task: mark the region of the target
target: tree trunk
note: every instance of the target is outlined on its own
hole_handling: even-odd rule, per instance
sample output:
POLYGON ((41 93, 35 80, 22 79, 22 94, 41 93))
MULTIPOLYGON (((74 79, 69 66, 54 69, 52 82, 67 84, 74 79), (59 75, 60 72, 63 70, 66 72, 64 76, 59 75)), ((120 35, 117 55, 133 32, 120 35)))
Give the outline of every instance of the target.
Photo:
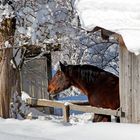
POLYGON ((11 67, 10 62, 12 55, 12 51, 11 49, 7 49, 3 51, 3 54, 2 59, 0 65, 0 117, 7 118, 9 117, 10 100, 10 96, 12 87, 12 84, 10 79, 12 78, 11 71, 11 67))
POLYGON ((16 22, 15 18, 4 19, 1 24, 0 33, 0 49, 2 49, 3 48, 5 49, 1 50, 0 51, 0 117, 6 118, 10 118, 9 117, 10 101, 11 93, 13 85, 13 81, 12 81, 14 78, 13 70, 12 66, 10 62, 13 56, 13 49, 11 48, 4 48, 5 47, 9 47, 4 45, 6 45, 5 41, 6 42, 7 42, 9 46, 10 47, 13 45, 14 39, 14 35, 16 22))

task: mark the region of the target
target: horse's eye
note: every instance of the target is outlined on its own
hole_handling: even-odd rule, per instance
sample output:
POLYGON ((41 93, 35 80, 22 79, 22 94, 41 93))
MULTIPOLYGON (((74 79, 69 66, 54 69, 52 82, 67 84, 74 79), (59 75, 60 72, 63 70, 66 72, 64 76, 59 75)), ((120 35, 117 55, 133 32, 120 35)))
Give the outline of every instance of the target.
POLYGON ((58 73, 58 77, 59 76, 62 74, 58 73))

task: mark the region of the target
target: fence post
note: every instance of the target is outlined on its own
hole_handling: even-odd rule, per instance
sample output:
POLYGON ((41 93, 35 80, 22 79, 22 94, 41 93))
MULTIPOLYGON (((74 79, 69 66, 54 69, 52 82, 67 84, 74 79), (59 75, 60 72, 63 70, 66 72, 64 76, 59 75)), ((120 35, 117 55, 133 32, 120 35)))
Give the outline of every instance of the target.
POLYGON ((69 109, 69 105, 64 104, 63 111, 63 116, 64 122, 69 122, 69 114, 70 116, 69 111, 70 113, 69 109))

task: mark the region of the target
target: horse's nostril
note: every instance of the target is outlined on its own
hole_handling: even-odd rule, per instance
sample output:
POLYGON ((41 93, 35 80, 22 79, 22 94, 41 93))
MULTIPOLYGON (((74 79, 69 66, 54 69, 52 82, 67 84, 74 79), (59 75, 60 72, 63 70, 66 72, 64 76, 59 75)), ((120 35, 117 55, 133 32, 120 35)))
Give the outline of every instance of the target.
POLYGON ((50 91, 49 87, 47 91, 50 92, 50 91))

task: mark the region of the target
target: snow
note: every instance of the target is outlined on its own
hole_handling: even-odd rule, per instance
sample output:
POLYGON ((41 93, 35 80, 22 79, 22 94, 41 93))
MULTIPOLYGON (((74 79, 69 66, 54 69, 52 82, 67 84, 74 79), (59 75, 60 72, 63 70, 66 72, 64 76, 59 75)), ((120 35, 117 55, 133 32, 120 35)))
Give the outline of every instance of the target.
POLYGON ((140 34, 140 1, 138 0, 119 0, 115 1, 109 0, 104 0, 100 1, 94 0, 77 0, 75 4, 75 6, 77 10, 81 20, 82 27, 88 30, 92 30, 93 28, 97 26, 102 27, 109 30, 114 31, 122 35, 125 43, 129 51, 134 52, 137 56, 140 52, 139 38, 140 34))
POLYGON ((21 91, 22 95, 21 93, 21 98, 24 102, 25 101, 30 98, 31 98, 28 93, 24 92, 26 91, 21 91))
MULTIPOLYGON (((30 120, 26 119, 27 120, 8 119, 4 119, 0 118, 0 139, 3 140, 88 140, 94 140, 92 139, 99 140, 105 140, 103 139, 112 140, 139 140, 140 135, 139 131, 140 129, 140 125, 136 124, 121 124, 112 122, 110 123, 92 123, 93 115, 92 113, 85 113, 77 115, 73 114, 70 117, 70 121, 69 123, 65 123, 62 116, 59 116, 47 115, 40 112, 34 108, 30 108, 30 114, 28 114, 35 117, 39 119, 30 120)), ((22 92, 22 99, 30 98, 29 97, 29 95, 23 91, 22 92)))
POLYGON ((7 4, 4 6, 1 4, 0 5, 0 21, 1 23, 3 19, 6 18, 11 18, 15 16, 14 13, 13 9, 12 8, 12 7, 7 4))
MULTIPOLYGON (((0 118, 0 139, 3 140, 55 140, 94 140, 92 139, 99 140, 105 140, 103 139, 112 140, 139 140, 140 135, 139 130, 140 132, 140 125, 138 124, 126 124, 120 123, 122 124, 112 122, 110 123, 102 123, 104 122, 98 123, 92 123, 93 115, 92 113, 85 113, 78 115, 74 115, 73 113, 70 117, 70 121, 69 123, 65 123, 63 122, 63 118, 60 116, 46 115, 32 108, 32 110, 30 110, 32 115, 36 114, 39 118, 35 120, 28 120, 4 119, 0 118)), ((23 96, 21 97, 29 98, 28 94, 23 91, 22 92, 23 96)))
POLYGON ((8 42, 10 41, 5 41, 5 46, 4 44, 5 48, 9 48, 12 47, 10 43, 8 42))
MULTIPOLYGON (((15 9, 17 10, 15 10, 17 15, 17 36, 19 36, 20 37, 16 38, 16 41, 18 45, 30 44, 42 46, 48 44, 58 45, 58 43, 60 44, 62 40, 61 39, 59 40, 60 35, 61 35, 65 34, 67 29, 68 29, 68 23, 71 23, 72 15, 72 13, 70 12, 72 9, 71 5, 71 1, 67 1, 67 2, 59 0, 51 1, 47 1, 43 0, 43 1, 38 0, 34 2, 30 1, 25 2, 27 3, 21 2, 20 1, 18 5, 15 9)), ((13 4, 17 5, 16 2, 13 4)))
POLYGON ((67 106, 71 103, 68 102, 65 102, 64 105, 67 106))
POLYGON ((70 123, 65 123, 60 120, 59 121, 54 118, 53 120, 38 120, 40 119, 34 120, 25 120, 21 121, 13 119, 9 119, 3 120, 5 119, 0 119, 0 139, 3 140, 54 140, 88 140, 94 140, 92 139, 99 140, 106 140, 104 139, 111 140, 139 140, 140 135, 139 131, 140 129, 140 125, 136 124, 128 124, 108 123, 94 123, 88 122, 74 123, 76 124, 70 123))

